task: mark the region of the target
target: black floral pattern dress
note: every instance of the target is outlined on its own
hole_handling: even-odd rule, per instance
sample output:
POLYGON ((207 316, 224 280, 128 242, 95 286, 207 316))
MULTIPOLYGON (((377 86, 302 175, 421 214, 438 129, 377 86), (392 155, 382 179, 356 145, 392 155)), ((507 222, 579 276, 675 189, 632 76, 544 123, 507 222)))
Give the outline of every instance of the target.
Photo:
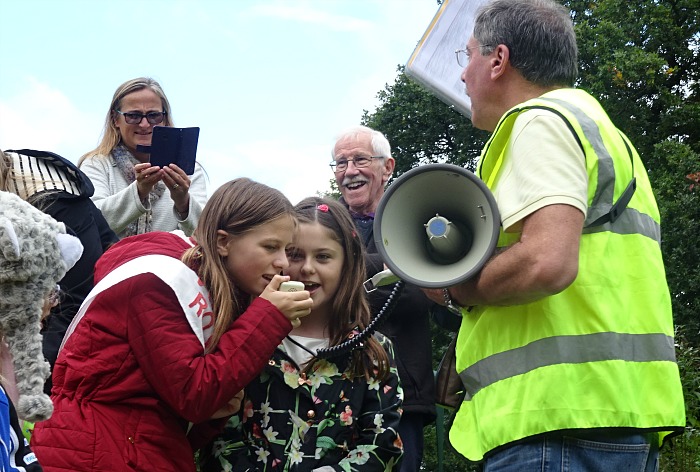
POLYGON ((265 370, 246 389, 246 395, 241 412, 230 419, 224 432, 199 454, 201 472, 238 471, 313 471, 317 469, 341 471, 385 471, 398 470, 397 463, 402 454, 402 445, 397 430, 401 414, 402 390, 399 383, 391 342, 381 334, 375 332, 375 337, 386 350, 390 361, 390 375, 381 382, 359 378, 350 379, 347 371, 350 357, 344 356, 318 361, 309 376, 304 376, 280 344, 265 370))

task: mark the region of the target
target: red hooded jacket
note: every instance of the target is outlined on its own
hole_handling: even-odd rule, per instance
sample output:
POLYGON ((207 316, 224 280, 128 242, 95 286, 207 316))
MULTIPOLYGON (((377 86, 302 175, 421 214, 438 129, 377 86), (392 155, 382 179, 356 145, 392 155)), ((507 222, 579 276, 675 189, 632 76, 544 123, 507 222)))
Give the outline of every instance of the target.
MULTIPOLYGON (((55 409, 51 419, 36 424, 31 445, 45 471, 113 471, 132 470, 195 471, 192 449, 225 423, 225 419, 210 421, 212 414, 222 407, 260 372, 279 343, 291 331, 291 322, 267 300, 257 298, 221 338, 216 349, 206 355, 171 287, 153 274, 146 273, 128 278, 97 295, 61 350, 54 369, 52 396, 55 409)), ((108 250, 98 262, 95 269, 96 283, 117 267, 140 256, 158 254, 178 259, 189 246, 185 239, 170 233, 154 232, 123 239, 108 250)))

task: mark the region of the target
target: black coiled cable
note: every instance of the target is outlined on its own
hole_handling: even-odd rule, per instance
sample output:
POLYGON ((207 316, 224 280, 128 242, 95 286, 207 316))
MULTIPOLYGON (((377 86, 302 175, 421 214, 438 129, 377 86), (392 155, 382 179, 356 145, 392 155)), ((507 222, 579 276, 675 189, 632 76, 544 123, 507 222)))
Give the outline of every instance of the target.
POLYGON ((344 342, 335 346, 319 349, 315 355, 318 358, 325 359, 337 357, 358 347, 367 339, 372 335, 394 308, 399 295, 403 289, 404 283, 402 280, 398 280, 394 286, 386 301, 379 312, 363 331, 344 342))

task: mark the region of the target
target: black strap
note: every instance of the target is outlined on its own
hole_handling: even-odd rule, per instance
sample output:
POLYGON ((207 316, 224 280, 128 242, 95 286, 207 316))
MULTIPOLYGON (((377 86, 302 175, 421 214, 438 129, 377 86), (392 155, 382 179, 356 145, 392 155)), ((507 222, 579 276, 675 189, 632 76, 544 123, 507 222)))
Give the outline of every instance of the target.
POLYGON ((628 152, 630 158, 632 169, 632 178, 626 188, 616 202, 611 207, 608 213, 602 215, 594 221, 588 224, 586 227, 594 227, 609 223, 607 222, 614 223, 617 219, 627 207, 636 189, 636 177, 634 177, 634 164, 632 151, 625 137, 620 133, 622 139, 628 152))

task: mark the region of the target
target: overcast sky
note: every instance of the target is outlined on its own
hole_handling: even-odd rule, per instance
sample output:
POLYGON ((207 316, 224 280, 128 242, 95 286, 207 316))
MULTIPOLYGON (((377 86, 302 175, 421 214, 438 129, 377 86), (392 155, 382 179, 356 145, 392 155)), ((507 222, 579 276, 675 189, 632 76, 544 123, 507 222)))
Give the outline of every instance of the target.
POLYGON ((328 188, 332 174, 328 164, 335 135, 345 128, 359 123, 364 109, 372 111, 377 105, 376 93, 395 80, 397 66, 405 64, 439 8, 435 0, 133 0, 104 1, 88 0, 0 0, 0 58, 0 149, 32 148, 56 152, 75 162, 98 143, 112 95, 121 82, 140 76, 151 76, 161 83, 170 101, 176 126, 200 126, 198 159, 209 174, 209 193, 228 180, 244 175, 282 190, 293 203, 328 188))

